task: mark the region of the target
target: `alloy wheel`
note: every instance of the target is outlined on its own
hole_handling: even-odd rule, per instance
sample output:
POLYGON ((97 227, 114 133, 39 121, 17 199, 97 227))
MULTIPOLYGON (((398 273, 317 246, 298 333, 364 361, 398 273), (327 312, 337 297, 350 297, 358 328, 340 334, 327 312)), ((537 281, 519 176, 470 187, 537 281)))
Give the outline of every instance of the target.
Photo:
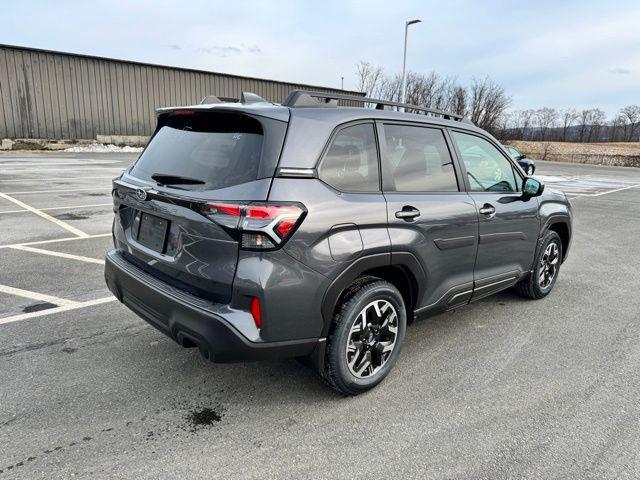
POLYGON ((558 269, 559 253, 558 245, 554 242, 548 244, 540 261, 538 273, 538 281, 539 285, 543 290, 549 287, 554 279, 558 269))
POLYGON ((383 367, 390 357, 395 347, 398 330, 398 315, 392 304, 386 300, 375 300, 364 307, 356 317, 349 332, 346 350, 346 359, 349 370, 356 378, 367 378, 373 376, 383 367))

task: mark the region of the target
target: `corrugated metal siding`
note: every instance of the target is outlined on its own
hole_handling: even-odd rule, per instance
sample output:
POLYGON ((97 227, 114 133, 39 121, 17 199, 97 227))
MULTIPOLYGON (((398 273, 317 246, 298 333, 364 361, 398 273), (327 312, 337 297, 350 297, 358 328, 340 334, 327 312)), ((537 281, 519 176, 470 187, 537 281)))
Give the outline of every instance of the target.
POLYGON ((349 92, 312 86, 131 62, 95 57, 0 45, 0 138, 89 139, 94 139, 98 135, 151 135, 155 125, 154 109, 159 107, 199 103, 204 96, 209 95, 238 98, 242 91, 251 91, 270 101, 281 102, 292 89, 309 89, 328 92, 364 95, 358 92, 349 92))

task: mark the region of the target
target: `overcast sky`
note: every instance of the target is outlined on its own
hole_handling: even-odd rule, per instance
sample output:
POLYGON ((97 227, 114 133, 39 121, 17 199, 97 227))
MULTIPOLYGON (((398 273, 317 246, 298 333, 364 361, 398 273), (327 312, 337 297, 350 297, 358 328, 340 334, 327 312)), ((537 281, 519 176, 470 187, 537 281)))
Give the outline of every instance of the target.
POLYGON ((356 88, 355 64, 362 59, 382 66, 390 74, 401 70, 404 21, 416 17, 424 21, 410 28, 408 66, 418 72, 436 71, 466 84, 471 78, 489 76, 503 85, 513 99, 512 108, 563 107, 601 107, 610 115, 626 104, 640 103, 640 0, 601 1, 575 0, 551 1, 544 0, 526 1, 400 1, 275 1, 269 2, 221 1, 56 1, 0 0, 0 43, 88 54, 327 86, 340 87, 340 76, 345 77, 345 88, 356 88))

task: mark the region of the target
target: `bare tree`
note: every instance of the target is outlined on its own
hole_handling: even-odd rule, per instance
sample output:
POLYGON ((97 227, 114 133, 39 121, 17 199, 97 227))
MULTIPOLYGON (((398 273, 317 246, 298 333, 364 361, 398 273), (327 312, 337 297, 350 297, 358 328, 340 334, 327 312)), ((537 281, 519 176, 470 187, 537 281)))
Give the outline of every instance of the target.
POLYGON ((587 136, 589 131, 593 113, 591 109, 585 109, 580 111, 578 115, 578 138, 579 142, 583 142, 587 141, 587 136))
POLYGON ((505 112, 511 102, 511 98, 506 95, 504 88, 487 77, 482 80, 474 79, 470 88, 470 118, 472 122, 481 128, 495 133, 499 124, 499 119, 505 112))
MULTIPOLYGON (((421 74, 414 72, 408 72, 406 84, 406 99, 407 103, 443 110, 453 111, 458 114, 469 116, 475 124, 494 133, 507 122, 502 118, 511 101, 502 87, 487 77, 482 80, 474 79, 469 89, 458 84, 454 78, 448 77, 442 77, 435 72, 427 74, 421 74)), ((367 92, 370 96, 399 102, 399 96, 401 79, 399 75, 387 76, 381 67, 376 67, 368 62, 362 61, 357 64, 357 77, 359 90, 367 92)))
POLYGON ((601 140, 600 133, 602 128, 606 123, 606 116, 605 112, 598 108, 594 108, 596 109, 591 109, 592 113, 591 120, 587 142, 597 142, 601 140))
POLYGON ((627 129, 626 118, 619 114, 615 117, 609 123, 607 137, 607 141, 624 141, 627 136, 626 131, 627 129))
POLYGON ((454 113, 460 115, 466 115, 468 107, 468 93, 465 87, 455 85, 452 90, 450 100, 450 110, 454 113))
POLYGON ((575 123, 579 116, 578 112, 572 108, 568 108, 563 110, 562 110, 560 114, 562 126, 561 137, 561 141, 567 141, 567 135, 571 126, 575 123))
POLYGON ((381 66, 375 67, 368 62, 362 61, 357 64, 357 79, 358 91, 365 92, 370 96, 374 96, 379 90, 384 79, 384 72, 381 66))
POLYGON ((553 148, 551 143, 549 142, 543 142, 542 146, 541 159, 542 160, 547 160, 548 155, 552 152, 553 148))
POLYGON ((559 116, 556 110, 548 107, 543 107, 543 108, 536 110, 535 114, 534 114, 539 132, 539 138, 543 141, 547 140, 547 136, 549 129, 555 127, 557 120, 559 116))
POLYGON ((632 141, 634 140, 636 128, 640 127, 640 106, 636 105, 630 105, 621 109, 619 115, 623 120, 624 118, 625 125, 626 141, 632 141), (628 123, 628 129, 626 124, 628 123))
MULTIPOLYGON (((462 86, 452 77, 443 77, 434 72, 423 74, 409 71, 407 75, 406 96, 407 103, 451 112, 469 117, 473 123, 504 139, 523 140, 596 142, 603 141, 640 141, 640 105, 627 105, 612 120, 608 121, 605 112, 598 108, 584 109, 580 111, 570 108, 561 110, 545 107, 535 110, 523 110, 507 112, 511 99, 502 87, 487 77, 482 80, 474 79, 469 87, 462 86)), ((401 75, 385 75, 383 68, 362 60, 356 65, 358 88, 369 96, 398 102, 400 98, 401 75)))

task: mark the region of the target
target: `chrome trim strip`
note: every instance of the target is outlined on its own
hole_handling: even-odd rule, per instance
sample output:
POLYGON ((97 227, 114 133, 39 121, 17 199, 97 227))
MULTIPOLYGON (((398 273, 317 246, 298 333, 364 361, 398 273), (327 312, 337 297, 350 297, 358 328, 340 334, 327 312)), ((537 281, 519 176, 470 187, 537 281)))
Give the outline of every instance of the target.
POLYGON ((277 176, 291 177, 302 178, 315 178, 315 169, 311 168, 298 168, 286 167, 282 167, 278 169, 277 176))

